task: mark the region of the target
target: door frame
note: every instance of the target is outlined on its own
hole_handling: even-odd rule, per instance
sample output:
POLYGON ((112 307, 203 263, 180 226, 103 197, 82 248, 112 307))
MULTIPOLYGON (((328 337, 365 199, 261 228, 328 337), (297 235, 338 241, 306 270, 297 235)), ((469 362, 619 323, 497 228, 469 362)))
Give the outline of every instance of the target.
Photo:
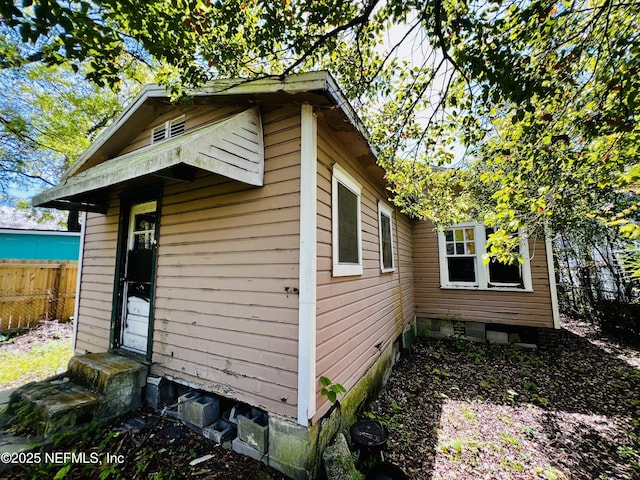
MULTIPOLYGON (((142 189, 138 188, 135 192, 125 192, 120 195, 120 209, 118 227, 118 234, 115 271, 113 289, 111 323, 109 345, 112 350, 121 350, 124 279, 127 251, 131 209, 135 205, 155 201, 157 220, 155 226, 155 235, 156 243, 152 259, 152 266, 149 305, 149 320, 147 336, 147 348, 144 356, 147 360, 151 360, 152 354, 154 315, 158 246, 160 232, 161 206, 162 192, 163 188, 162 183, 142 189)), ((134 356, 136 352, 126 351, 134 356)))

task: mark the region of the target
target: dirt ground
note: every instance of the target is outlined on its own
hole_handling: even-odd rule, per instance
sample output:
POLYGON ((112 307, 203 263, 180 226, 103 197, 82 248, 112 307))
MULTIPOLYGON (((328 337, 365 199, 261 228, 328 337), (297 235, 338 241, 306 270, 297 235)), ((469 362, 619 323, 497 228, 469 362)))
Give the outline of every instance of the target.
POLYGON ((567 320, 559 336, 557 348, 545 351, 531 351, 501 346, 477 345, 459 341, 420 340, 414 356, 398 364, 385 390, 368 413, 383 423, 390 432, 386 458, 400 466, 414 479, 541 479, 628 480, 640 478, 640 353, 601 336, 590 324, 567 320))
POLYGON ((35 346, 41 345, 52 339, 69 340, 73 333, 73 324, 70 322, 64 323, 60 323, 56 320, 51 321, 43 320, 38 326, 21 335, 9 336, 8 339, 0 343, 0 348, 5 352, 17 354, 27 353, 35 346))
MULTIPOLYGON (((471 343, 455 340, 419 339, 412 357, 400 361, 380 397, 362 416, 379 420, 389 432, 385 459, 398 465, 413 479, 476 479, 517 480, 540 479, 628 480, 640 478, 640 353, 603 337, 589 324, 569 321, 559 334, 558 347, 552 350, 531 350, 471 343)), ((83 479, 239 479, 278 480, 287 478, 259 462, 216 445, 176 421, 155 411, 138 411, 136 429, 127 428, 126 419, 94 429, 70 443, 61 442, 54 450, 94 453, 100 458, 101 464, 40 464, 11 470, 0 475, 0 479, 46 478, 83 479), (123 461, 112 463, 102 461, 107 453, 123 461)))

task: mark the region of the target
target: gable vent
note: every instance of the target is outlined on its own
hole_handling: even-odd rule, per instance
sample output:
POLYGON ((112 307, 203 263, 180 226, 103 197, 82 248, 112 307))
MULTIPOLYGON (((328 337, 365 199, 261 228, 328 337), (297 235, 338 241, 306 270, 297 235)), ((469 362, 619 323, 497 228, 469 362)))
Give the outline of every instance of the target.
POLYGON ((166 139, 166 129, 165 125, 161 125, 161 126, 156 127, 152 130, 152 134, 151 143, 156 143, 166 139))
POLYGON ((185 117, 183 114, 182 116, 172 119, 159 126, 152 129, 151 138, 151 143, 157 143, 167 139, 172 138, 185 133, 185 117))
POLYGON ((186 117, 182 116, 175 119, 169 121, 169 137, 171 138, 184 133, 185 131, 185 118, 186 117))

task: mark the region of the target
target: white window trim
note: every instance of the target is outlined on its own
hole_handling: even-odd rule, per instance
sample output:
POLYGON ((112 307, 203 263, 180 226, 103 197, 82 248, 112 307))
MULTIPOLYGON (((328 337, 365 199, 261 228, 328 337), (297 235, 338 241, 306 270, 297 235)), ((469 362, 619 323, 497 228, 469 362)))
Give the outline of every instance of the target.
POLYGON ((332 275, 334 277, 362 275, 363 271, 362 244, 361 202, 361 185, 339 165, 334 164, 332 174, 332 265, 333 263, 332 275), (357 206, 358 244, 358 253, 359 263, 342 263, 338 261, 339 256, 338 233, 338 182, 357 195, 358 199, 357 206))
POLYGON ((378 213, 379 235, 380 266, 381 272, 386 273, 395 272, 395 245, 393 233, 394 231, 394 225, 393 210, 387 204, 382 201, 378 201, 378 213), (385 268, 383 257, 383 243, 382 220, 382 216, 384 213, 390 220, 389 224, 390 226, 391 256, 391 267, 385 268))
POLYGON ((523 287, 514 286, 509 284, 502 285, 498 284, 489 285, 489 266, 484 264, 482 260, 483 255, 487 253, 486 248, 486 241, 485 226, 474 222, 466 222, 452 225, 451 228, 474 228, 474 234, 476 253, 475 258, 476 278, 476 282, 450 282, 448 279, 448 268, 444 230, 438 232, 438 245, 441 289, 460 289, 494 291, 533 292, 530 259, 528 244, 528 236, 523 232, 519 232, 520 240, 520 252, 525 261, 521 266, 522 278, 523 287))

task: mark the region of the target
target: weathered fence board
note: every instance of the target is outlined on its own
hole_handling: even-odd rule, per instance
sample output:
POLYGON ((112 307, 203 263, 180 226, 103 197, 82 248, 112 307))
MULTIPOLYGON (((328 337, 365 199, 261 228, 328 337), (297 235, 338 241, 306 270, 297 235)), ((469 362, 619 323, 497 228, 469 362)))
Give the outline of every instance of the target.
POLYGON ((56 319, 64 321, 72 317, 74 312, 77 271, 78 266, 76 261, 30 261, 0 260, 0 331, 5 331, 33 326, 41 320, 49 320, 56 319))

